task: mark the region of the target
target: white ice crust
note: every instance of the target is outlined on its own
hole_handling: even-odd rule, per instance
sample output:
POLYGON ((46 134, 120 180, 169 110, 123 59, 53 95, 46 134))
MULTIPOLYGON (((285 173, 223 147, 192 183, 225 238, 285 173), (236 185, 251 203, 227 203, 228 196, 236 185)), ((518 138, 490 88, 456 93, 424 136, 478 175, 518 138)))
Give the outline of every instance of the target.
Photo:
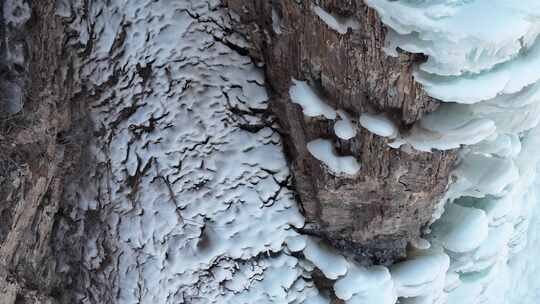
POLYGON ((330 140, 321 139, 317 139, 308 143, 307 146, 308 151, 317 159, 327 166, 330 171, 336 174, 344 174, 353 175, 357 173, 360 169, 360 165, 354 157, 350 156, 338 156, 335 151, 330 140))
MULTIPOLYGON (((96 198, 91 188, 82 194, 77 213, 110 211, 99 216, 104 225, 117 226, 118 268, 101 264, 98 242, 90 239, 82 254, 89 269, 96 272, 115 271, 119 281, 119 303, 299 303, 330 304, 327 294, 318 291, 310 275, 316 268, 334 282, 335 295, 349 304, 388 304, 399 303, 431 304, 536 303, 538 286, 535 279, 540 268, 534 249, 538 252, 540 214, 534 189, 540 148, 540 62, 539 23, 540 3, 536 0, 366 0, 390 29, 386 49, 395 55, 395 47, 429 56, 414 75, 430 95, 446 103, 400 135, 397 126, 386 116, 362 113, 359 124, 374 134, 395 139, 395 148, 406 144, 419 151, 445 150, 461 147, 458 166, 453 173, 452 182, 434 217, 431 234, 426 236, 430 244, 410 251, 408 259, 390 267, 363 268, 311 237, 301 236, 293 229, 305 225, 287 183, 290 177, 279 137, 270 127, 251 133, 238 128, 227 109, 232 106, 247 112, 268 107, 263 74, 248 58, 216 40, 216 36, 242 45, 248 42, 226 31, 230 16, 217 1, 111 1, 107 4, 96 2, 89 11, 92 25, 80 20, 79 37, 83 46, 95 33, 100 33, 89 56, 90 64, 81 63, 80 75, 89 80, 90 91, 96 90, 118 71, 127 73, 110 90, 95 98, 89 106, 94 126, 107 126, 108 133, 89 144, 97 162, 112 169, 96 177, 111 196, 96 198), (138 76, 133 76, 138 84, 130 88, 131 75, 137 75, 137 64, 153 64, 152 92, 138 76), (133 199, 122 185, 147 165, 151 168, 139 180, 142 191, 133 199), (121 30, 126 30, 124 50, 113 66, 110 51, 121 30), (131 126, 145 125, 159 117, 158 132, 135 134, 131 126), (145 98, 130 118, 118 123, 112 120, 131 108, 140 95, 145 98), (522 277, 531 278, 528 284, 523 283, 522 277)), ((307 82, 292 80, 291 100, 301 106, 305 116, 335 120, 335 134, 343 141, 356 136, 352 119, 333 108, 307 82)), ((356 174, 361 166, 353 156, 337 156, 330 140, 317 138, 306 145, 310 153, 335 174, 356 174)), ((313 11, 333 29, 343 34, 356 25, 315 7, 313 11)), ((81 1, 75 1, 59 13, 66 17, 72 9, 82 9, 81 1)), ((256 124, 261 119, 254 114, 239 118, 256 124)), ((277 14, 273 17, 277 34, 281 31, 277 14)))
POLYGON ((384 137, 388 137, 392 138, 397 136, 398 130, 394 123, 390 119, 385 116, 381 114, 377 115, 366 113, 362 113, 359 119, 360 125, 365 128, 372 133, 384 137))
POLYGON ((336 119, 336 111, 314 90, 304 81, 300 81, 293 79, 292 82, 293 84, 290 88, 289 92, 292 102, 299 104, 302 107, 304 115, 311 117, 323 116, 329 119, 336 119))
POLYGON ((339 116, 339 120, 336 121, 334 125, 334 130, 337 137, 344 140, 349 140, 355 137, 357 133, 355 126, 352 122, 351 119, 347 113, 341 110, 338 110, 337 112, 339 116))

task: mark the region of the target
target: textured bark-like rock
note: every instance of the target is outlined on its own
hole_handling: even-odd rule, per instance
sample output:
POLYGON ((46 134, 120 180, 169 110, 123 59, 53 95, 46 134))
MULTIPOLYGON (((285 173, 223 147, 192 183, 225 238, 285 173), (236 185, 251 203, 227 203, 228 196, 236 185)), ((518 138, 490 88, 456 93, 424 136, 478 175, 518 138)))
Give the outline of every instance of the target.
POLYGON ((33 1, 31 6, 28 1, 6 0, 1 3, 2 11, 0 23, 1 38, 0 81, 0 249, 0 304, 23 303, 71 303, 67 289, 69 282, 66 268, 60 267, 59 260, 65 251, 75 252, 77 248, 64 246, 64 234, 60 224, 63 212, 68 208, 62 202, 65 181, 74 170, 80 151, 80 133, 73 133, 72 120, 78 116, 78 102, 70 101, 72 89, 77 83, 69 71, 62 73, 60 67, 69 67, 70 55, 64 48, 65 33, 63 25, 55 15, 54 1, 33 1))
POLYGON ((414 122, 437 107, 437 101, 428 97, 414 81, 412 74, 413 65, 422 58, 404 53, 398 58, 387 57, 383 51, 385 30, 376 13, 360 1, 320 1, 319 7, 332 14, 355 19, 359 24, 359 29, 342 34, 332 28, 313 11, 314 1, 250 1, 230 0, 226 3, 239 14, 241 20, 240 31, 247 34, 256 47, 249 52, 256 58, 265 63, 267 78, 272 90, 272 102, 271 111, 277 115, 280 121, 286 149, 293 169, 296 186, 308 224, 305 231, 323 236, 336 247, 353 254, 361 260, 387 263, 404 256, 407 242, 420 236, 421 227, 429 221, 436 203, 446 188, 450 169, 455 158, 454 152, 421 153, 408 149, 392 149, 387 145, 388 140, 370 133, 362 128, 352 140, 341 140, 334 135, 333 122, 322 118, 310 118, 303 115, 300 106, 291 102, 288 93, 292 78, 307 81, 322 92, 334 108, 346 110, 357 122, 358 114, 365 112, 378 113, 383 112, 390 116, 403 132, 414 122), (328 172, 306 149, 306 143, 317 138, 332 139, 339 154, 356 156, 362 167, 358 175, 350 177, 337 177, 328 172))

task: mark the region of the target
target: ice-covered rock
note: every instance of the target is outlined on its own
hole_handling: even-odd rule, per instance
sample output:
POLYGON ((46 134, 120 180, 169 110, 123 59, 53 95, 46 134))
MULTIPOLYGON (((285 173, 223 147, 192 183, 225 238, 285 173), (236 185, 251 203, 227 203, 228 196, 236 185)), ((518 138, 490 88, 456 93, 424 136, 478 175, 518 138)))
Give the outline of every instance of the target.
POLYGON ((292 81, 293 85, 290 87, 289 92, 292 102, 299 104, 302 107, 304 115, 311 117, 323 116, 328 119, 336 119, 336 111, 332 107, 328 105, 328 102, 324 99, 304 81, 300 81, 293 79, 292 81))
POLYGON ((330 140, 321 139, 317 139, 307 143, 307 148, 310 153, 317 159, 323 163, 329 170, 335 174, 344 174, 353 175, 357 173, 360 169, 360 165, 354 157, 350 156, 338 156, 335 151, 330 140))
POLYGON ((361 113, 359 120, 360 125, 365 128, 372 133, 384 137, 388 137, 393 138, 398 135, 398 129, 395 124, 387 117, 382 114, 377 115, 366 113, 361 113))
POLYGON ((345 258, 333 249, 316 239, 312 238, 306 238, 306 245, 303 251, 302 251, 307 260, 311 261, 327 278, 334 280, 346 274, 350 265, 345 258))
MULTIPOLYGON (((231 105, 244 111, 268 107, 263 73, 249 59, 217 40, 218 36, 244 46, 246 42, 226 30, 230 16, 216 1, 131 1, 108 0, 106 4, 96 1, 88 12, 91 24, 73 16, 80 45, 93 44, 87 59, 93 64, 77 67, 92 93, 117 75, 123 75, 109 89, 89 100, 89 115, 95 126, 108 126, 90 144, 97 163, 111 170, 93 175, 106 190, 104 198, 84 192, 74 213, 101 210, 109 211, 101 220, 118 228, 118 263, 103 264, 96 256, 97 244, 88 244, 82 257, 97 273, 117 276, 121 283, 117 294, 124 302, 203 303, 330 303, 327 294, 318 291, 310 276, 316 268, 333 281, 336 296, 350 304, 394 304, 399 295, 401 303, 497 303, 506 297, 519 304, 539 299, 534 288, 522 288, 515 277, 523 275, 534 279, 538 269, 534 250, 513 259, 526 245, 527 238, 538 240, 538 221, 529 220, 537 198, 533 190, 540 145, 540 57, 540 3, 536 0, 400 0, 366 0, 389 28, 387 49, 394 54, 396 48, 429 56, 414 75, 431 96, 446 103, 401 135, 395 123, 385 116, 362 113, 359 124, 376 135, 395 139, 394 148, 405 143, 420 151, 443 150, 462 147, 459 166, 452 175, 455 179, 441 205, 442 216, 427 237, 432 246, 393 266, 391 271, 383 267, 361 268, 312 237, 299 236, 293 228, 304 224, 287 183, 290 176, 277 133, 267 127, 252 133, 238 128, 226 109, 231 105), (152 69, 152 91, 146 89, 139 69, 152 69), (126 179, 136 175, 139 192, 125 190, 126 179), (143 132, 151 122, 160 132, 143 132), (121 116, 135 109, 134 114, 124 120, 112 120, 121 116), (113 48, 123 42, 123 54, 113 48), (134 104, 143 95, 146 103, 134 104), (119 33, 126 33, 125 39, 117 39, 119 33), (505 297, 509 284, 514 289, 505 297)), ((292 102, 299 104, 306 116, 335 120, 334 133, 345 141, 357 135, 349 116, 333 108, 317 90, 303 81, 293 80, 289 91, 292 102)), ((338 156, 329 140, 317 139, 307 144, 308 151, 335 174, 356 174, 361 166, 353 156, 338 156)), ((344 34, 359 26, 354 18, 341 18, 313 5, 313 12, 334 31, 344 34)), ((3 19, 15 26, 31 17, 24 1, 4 1, 3 19)), ((58 15, 69 16, 79 1, 63 1, 58 15)), ((276 12, 271 18, 277 35, 285 31, 276 12)), ((257 124, 263 121, 254 115, 244 118, 257 124)))
MULTIPOLYGON (((539 159, 540 135, 540 50, 540 2, 533 0, 516 1, 500 0, 437 0, 433 1, 413 0, 366 0, 367 5, 374 8, 388 28, 386 50, 389 55, 397 55, 398 49, 427 56, 427 60, 419 65, 415 77, 429 95, 444 102, 437 110, 425 116, 408 130, 394 133, 393 125, 372 119, 360 119, 360 124, 375 134, 388 137, 397 136, 389 145, 395 149, 405 145, 420 151, 444 150, 460 148, 458 165, 452 175, 452 183, 435 214, 428 239, 434 247, 442 246, 450 261, 442 293, 436 298, 428 298, 419 292, 420 288, 405 289, 398 271, 392 270, 392 277, 399 295, 409 296, 400 299, 400 303, 432 304, 437 303, 522 303, 504 294, 531 294, 527 292, 508 292, 509 261, 525 247, 532 208, 538 201, 533 187, 539 159), (515 302, 504 302, 511 298, 515 302)), ((415 257, 410 257, 403 265, 416 265, 415 257)), ((419 265, 410 269, 423 269, 419 265)), ((415 279, 424 277, 418 274, 415 279)))
POLYGON ((353 17, 344 17, 329 13, 319 6, 315 5, 312 8, 313 12, 332 29, 336 31, 341 34, 346 34, 349 29, 355 30, 360 28, 359 22, 353 17))
POLYGON ((420 122, 415 124, 409 132, 409 134, 404 136, 403 140, 417 150, 421 151, 442 150, 446 150, 458 148, 464 145, 470 145, 478 143, 494 134, 496 127, 493 121, 488 119, 475 117, 469 113, 463 111, 458 107, 451 105, 442 105, 438 110, 425 116, 420 122))
MULTIPOLYGON (((399 131, 395 124, 384 115, 362 114, 358 123, 373 134, 394 139, 389 145, 395 149, 405 145, 420 151, 446 150, 460 148, 458 165, 452 175, 453 182, 434 215, 434 222, 427 237, 431 247, 427 253, 442 246, 445 259, 413 256, 391 268, 391 279, 401 303, 431 304, 440 303, 503 303, 510 283, 508 277, 509 259, 525 247, 532 206, 538 202, 535 193, 531 191, 539 158, 540 134, 539 128, 540 114, 540 7, 539 1, 475 0, 400 1, 366 0, 367 4, 378 12, 383 22, 389 28, 386 49, 389 54, 397 56, 397 49, 427 55, 427 61, 420 64, 414 75, 429 95, 444 102, 437 110, 425 116, 408 130, 399 131)), ((354 301, 353 288, 344 283, 354 271, 349 273, 336 284, 336 294, 346 301, 354 301)), ((342 126, 337 124, 336 135, 343 134, 342 126)))
POLYGON ((426 72, 439 75, 459 75, 470 72, 476 73, 493 68, 497 64, 510 60, 518 56, 519 52, 530 47, 540 31, 540 27, 537 21, 540 14, 540 4, 534 0, 517 1, 495 0, 455 1, 451 0, 433 1, 406 1, 366 0, 367 4, 377 10, 383 22, 392 29, 388 38, 388 49, 392 54, 397 46, 406 51, 428 55, 428 61, 421 65, 421 69, 426 72))
POLYGON ((344 140, 348 140, 356 136, 356 129, 351 120, 348 114, 342 110, 338 110, 337 112, 340 118, 340 119, 335 122, 334 127, 335 135, 344 140))
POLYGON ((455 175, 460 179, 455 187, 461 187, 462 194, 477 197, 482 197, 486 195, 501 195, 511 185, 519 179, 519 172, 513 160, 508 158, 500 158, 482 154, 471 154, 463 157, 462 161, 455 171, 455 175))
POLYGON ((338 298, 343 300, 347 303, 393 303, 389 299, 395 298, 392 279, 387 268, 382 266, 376 266, 369 268, 360 267, 354 264, 350 264, 346 275, 340 278, 334 285, 335 294, 338 298), (385 299, 380 295, 387 294, 385 299), (365 302, 359 302, 361 298, 365 302), (355 301, 350 300, 355 297, 355 301), (369 299, 373 302, 368 302, 369 299))
POLYGON ((392 280, 394 280, 398 296, 408 298, 423 297, 425 302, 430 298, 432 303, 442 296, 445 283, 446 273, 449 267, 450 261, 449 257, 443 252, 439 250, 428 250, 426 251, 417 251, 414 255, 410 255, 407 260, 396 264, 391 267, 392 280))
POLYGON ((435 242, 439 243, 445 248, 453 252, 460 253, 470 251, 479 247, 482 242, 488 237, 488 219, 484 211, 478 209, 460 206, 456 204, 451 203, 446 205, 445 212, 440 220, 435 223, 432 227, 432 234, 435 242))

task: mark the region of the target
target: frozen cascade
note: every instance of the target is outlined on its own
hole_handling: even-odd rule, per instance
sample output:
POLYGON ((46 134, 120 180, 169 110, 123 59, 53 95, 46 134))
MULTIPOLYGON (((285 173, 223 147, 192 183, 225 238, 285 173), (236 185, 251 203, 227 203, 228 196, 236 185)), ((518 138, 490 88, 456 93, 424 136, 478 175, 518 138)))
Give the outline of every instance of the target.
MULTIPOLYGON (((537 266, 531 253, 539 246, 537 232, 539 220, 535 182, 540 143, 540 69, 531 67, 540 64, 540 4, 535 0, 461 0, 413 1, 366 0, 380 15, 390 30, 387 47, 389 55, 395 54, 395 48, 428 55, 428 61, 420 66, 416 75, 428 92, 446 103, 412 128, 409 134, 395 134, 393 125, 380 117, 364 116, 364 125, 419 150, 462 148, 460 165, 453 174, 455 178, 433 219, 432 233, 426 237, 431 244, 411 251, 410 258, 389 268, 381 267, 363 268, 310 237, 298 235, 292 228, 304 225, 290 190, 283 186, 290 178, 278 135, 267 127, 253 134, 237 128, 226 110, 227 102, 246 112, 267 107, 267 96, 261 71, 246 57, 240 55, 223 43, 216 43, 215 37, 242 44, 242 38, 225 33, 230 16, 214 1, 132 2, 113 0, 106 5, 96 1, 89 11, 94 32, 103 33, 95 43, 90 57, 98 66, 81 64, 80 73, 89 80, 89 91, 96 91, 116 73, 125 72, 109 93, 97 96, 90 106, 95 126, 115 126, 91 143, 98 164, 110 164, 111 170, 95 176, 103 186, 112 187, 111 195, 96 201, 91 189, 81 195, 80 213, 103 209, 110 211, 101 221, 117 228, 119 265, 103 266, 93 253, 98 241, 90 240, 83 253, 87 267, 113 274, 121 283, 118 292, 120 303, 148 302, 163 303, 330 303, 327 295, 318 291, 310 277, 316 267, 335 282, 335 294, 348 304, 436 303, 536 303, 539 288, 517 283, 523 273, 532 285, 537 266), (135 196, 119 186, 135 174, 146 191, 135 196), (116 33, 124 31, 127 54, 116 54, 114 47, 116 33), (145 133, 135 128, 153 120, 161 135, 145 133), (137 76, 140 69, 150 66, 159 67, 150 81, 137 76), (128 109, 136 111, 126 122, 109 120, 128 109), (134 79, 139 83, 134 91, 123 89, 134 79), (108 61, 110 51, 118 56, 115 65, 108 61), (152 81, 155 91, 148 91, 144 82, 152 81), (174 195, 182 193, 183 200, 176 200, 174 195), (494 13, 487 19, 486 9, 494 13)), ((295 81, 290 93, 308 116, 336 119, 337 114, 305 82, 295 81)), ((328 166, 353 174, 361 168, 353 159, 336 158, 329 144, 319 140, 312 148, 328 166)), ((76 20, 83 45, 92 35, 82 20, 76 20)), ((345 120, 335 131, 346 139, 354 132, 345 120)), ((247 115, 243 120, 256 123, 261 118, 247 115)), ((82 1, 73 1, 72 6, 82 7, 82 1)), ((319 12, 332 25, 334 20, 319 12)))
POLYGON ((445 283, 415 294, 398 293, 404 303, 536 303, 538 286, 530 288, 528 284, 537 284, 535 278, 519 287, 516 269, 525 268, 521 259, 530 260, 528 250, 539 244, 527 243, 527 234, 536 241, 536 232, 529 228, 537 202, 535 184, 537 163, 540 157, 540 129, 537 125, 540 117, 540 69, 534 68, 540 61, 540 4, 536 1, 475 0, 471 1, 406 1, 366 0, 367 4, 376 10, 390 30, 387 40, 387 53, 395 56, 397 47, 406 51, 428 55, 428 60, 419 66, 415 76, 430 95, 445 102, 437 111, 428 115, 405 134, 400 134, 393 146, 407 145, 420 150, 461 148, 459 165, 453 173, 455 182, 451 184, 435 215, 428 238, 433 248, 439 248, 451 258, 445 283))

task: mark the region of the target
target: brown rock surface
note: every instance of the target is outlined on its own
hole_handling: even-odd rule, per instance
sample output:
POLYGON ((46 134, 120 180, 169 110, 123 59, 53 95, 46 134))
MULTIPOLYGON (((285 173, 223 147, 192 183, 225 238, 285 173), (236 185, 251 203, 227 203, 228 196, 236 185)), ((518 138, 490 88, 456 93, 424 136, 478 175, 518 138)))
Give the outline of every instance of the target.
POLYGON ((5 17, 13 14, 12 19, 0 19, 1 37, 0 81, 5 88, 0 95, 0 304, 27 303, 71 303, 70 296, 66 289, 70 281, 66 269, 61 267, 64 258, 78 249, 68 244, 62 222, 63 214, 70 207, 63 202, 64 186, 76 169, 81 150, 83 120, 79 119, 81 100, 72 100, 73 87, 78 84, 69 70, 70 55, 64 49, 67 34, 59 18, 55 17, 55 1, 34 1, 31 6, 27 1, 10 1, 9 5, 0 2, 0 7, 16 8, 1 15, 5 17), (13 103, 21 101, 21 107, 13 111, 13 103))

